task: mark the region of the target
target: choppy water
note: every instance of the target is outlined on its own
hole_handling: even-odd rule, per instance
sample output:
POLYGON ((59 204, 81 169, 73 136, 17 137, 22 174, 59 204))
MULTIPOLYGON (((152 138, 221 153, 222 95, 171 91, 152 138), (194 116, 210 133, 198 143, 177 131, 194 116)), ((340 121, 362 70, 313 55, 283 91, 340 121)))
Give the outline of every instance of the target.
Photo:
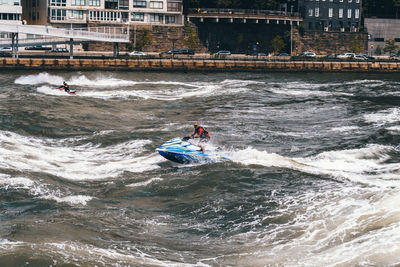
POLYGON ((96 72, 0 72, 0 266, 262 266, 271 265, 294 266, 392 266, 400 264, 400 76, 394 75, 338 74, 163 73, 96 72), (190 133, 195 120, 207 127, 213 137, 211 147, 217 147, 233 161, 223 163, 184 166, 167 161, 155 152, 155 148, 167 140, 190 133), (70 96, 54 90, 65 79, 80 96, 70 96))

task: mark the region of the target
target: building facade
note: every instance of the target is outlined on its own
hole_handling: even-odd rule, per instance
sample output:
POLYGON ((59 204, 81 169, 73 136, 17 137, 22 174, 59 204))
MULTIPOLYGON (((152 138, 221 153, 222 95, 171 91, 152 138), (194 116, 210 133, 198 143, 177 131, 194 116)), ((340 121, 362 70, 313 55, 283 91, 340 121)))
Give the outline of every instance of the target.
POLYGON ((368 49, 370 54, 374 55, 376 50, 378 47, 382 50, 386 45, 386 41, 393 40, 397 46, 400 46, 400 19, 383 19, 369 18, 365 19, 364 23, 368 33, 369 38, 368 43, 368 49))
POLYGON ((90 23, 123 24, 154 25, 183 25, 184 20, 182 12, 183 11, 182 0, 25 0, 24 13, 24 18, 30 24, 42 24, 40 25, 50 24, 54 26, 69 27, 85 27, 90 23))
POLYGON ((356 32, 360 30, 361 20, 362 0, 287 0, 287 12, 299 12, 304 19, 303 24, 306 29, 311 30, 336 31, 349 32, 356 32))
POLYGON ((22 19, 22 13, 21 0, 0 0, 0 23, 15 24, 21 24, 22 22, 21 17, 22 19))

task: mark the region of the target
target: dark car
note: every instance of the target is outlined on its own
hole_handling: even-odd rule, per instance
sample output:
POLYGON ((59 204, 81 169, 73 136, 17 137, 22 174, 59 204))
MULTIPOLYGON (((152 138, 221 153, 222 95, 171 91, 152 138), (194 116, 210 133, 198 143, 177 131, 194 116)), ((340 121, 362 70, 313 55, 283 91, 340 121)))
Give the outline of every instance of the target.
POLYGON ((49 47, 44 47, 40 45, 36 45, 38 46, 30 46, 25 48, 25 50, 51 50, 51 48, 49 47))
POLYGON ((0 51, 0 57, 11 57, 11 53, 4 51, 0 51))
POLYGON ((180 50, 180 54, 189 55, 194 55, 195 53, 193 49, 180 49, 179 52, 180 50))
POLYGON ((282 53, 277 56, 283 56, 287 57, 290 56, 288 53, 282 53))
POLYGON ((166 52, 165 53, 165 54, 172 55, 178 54, 182 54, 181 50, 180 49, 176 49, 174 50, 170 50, 166 52))

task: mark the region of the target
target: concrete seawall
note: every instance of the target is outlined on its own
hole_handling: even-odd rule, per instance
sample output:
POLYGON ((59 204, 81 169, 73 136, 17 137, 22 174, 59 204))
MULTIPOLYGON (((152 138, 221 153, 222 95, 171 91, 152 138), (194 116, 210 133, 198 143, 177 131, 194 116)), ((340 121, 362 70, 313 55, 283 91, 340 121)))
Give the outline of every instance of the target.
POLYGON ((65 70, 114 70, 137 71, 229 71, 275 72, 366 72, 389 73, 395 73, 400 71, 400 62, 334 62, 312 61, 259 61, 225 60, 209 60, 187 59, 120 59, 52 59, 46 58, 42 59, 24 58, 19 59, 11 58, 0 59, 0 70, 12 69, 65 70))

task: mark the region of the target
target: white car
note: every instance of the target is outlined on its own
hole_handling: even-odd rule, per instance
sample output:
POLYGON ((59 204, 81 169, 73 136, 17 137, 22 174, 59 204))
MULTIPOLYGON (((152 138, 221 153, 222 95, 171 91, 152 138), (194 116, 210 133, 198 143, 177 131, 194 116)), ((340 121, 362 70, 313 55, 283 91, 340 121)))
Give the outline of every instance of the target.
POLYGON ((353 58, 355 55, 355 53, 343 53, 345 54, 341 54, 336 57, 342 59, 346 59, 353 58))
POLYGON ((316 57, 316 54, 313 52, 305 52, 300 56, 305 57, 316 57))
POLYGON ((139 51, 133 51, 128 54, 130 56, 147 56, 147 54, 143 52, 139 51))
POLYGON ((11 52, 12 50, 12 48, 10 47, 0 47, 0 51, 4 51, 11 52))

